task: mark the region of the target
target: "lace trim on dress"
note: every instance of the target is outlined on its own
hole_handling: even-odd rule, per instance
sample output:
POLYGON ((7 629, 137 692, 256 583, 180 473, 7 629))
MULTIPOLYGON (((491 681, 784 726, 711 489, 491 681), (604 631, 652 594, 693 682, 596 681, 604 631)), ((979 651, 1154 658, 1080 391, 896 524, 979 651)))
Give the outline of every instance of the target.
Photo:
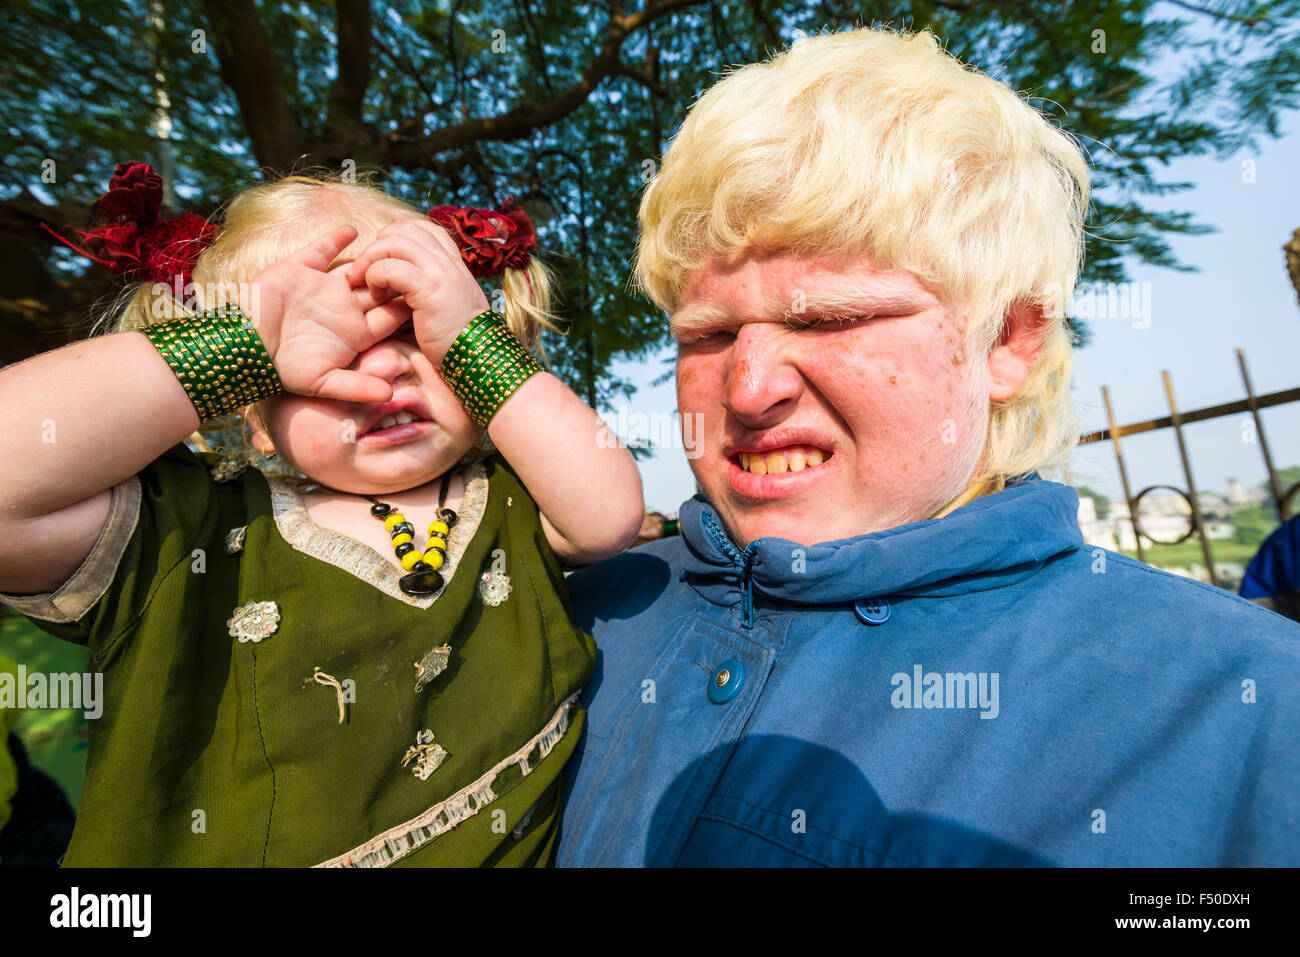
POLYGON ((527 775, 550 753, 568 728, 570 710, 581 694, 575 693, 563 702, 547 725, 533 738, 517 751, 500 762, 480 777, 444 800, 432 806, 415 818, 385 831, 363 844, 315 867, 384 867, 406 856, 475 814, 498 797, 491 787, 504 770, 517 765, 522 775, 527 775))
POLYGON ((441 572, 445 583, 437 592, 426 596, 409 596, 399 588, 399 581, 405 573, 390 560, 367 545, 340 533, 317 525, 307 512, 300 494, 288 480, 273 474, 264 475, 270 489, 273 514, 281 535, 293 548, 335 566, 372 585, 397 600, 418 608, 427 608, 443 593, 457 570, 460 560, 482 521, 488 500, 489 486, 485 466, 478 462, 465 470, 465 491, 457 513, 458 521, 447 536, 447 557, 441 572))

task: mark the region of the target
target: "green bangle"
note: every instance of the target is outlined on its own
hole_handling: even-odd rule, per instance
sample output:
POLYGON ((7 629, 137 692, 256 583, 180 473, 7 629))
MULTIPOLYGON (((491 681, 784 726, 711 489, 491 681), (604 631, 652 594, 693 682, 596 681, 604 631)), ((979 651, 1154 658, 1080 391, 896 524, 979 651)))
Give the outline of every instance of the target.
POLYGON ((542 370, 541 364, 522 344, 498 313, 487 311, 474 318, 455 339, 442 360, 441 369, 444 379, 471 417, 480 427, 485 428, 502 405, 528 378, 542 370))
POLYGON ((283 386, 262 341, 238 306, 228 302, 224 307, 174 321, 145 327, 140 330, 152 343, 177 377, 203 422, 229 414, 255 402, 282 392, 283 386))

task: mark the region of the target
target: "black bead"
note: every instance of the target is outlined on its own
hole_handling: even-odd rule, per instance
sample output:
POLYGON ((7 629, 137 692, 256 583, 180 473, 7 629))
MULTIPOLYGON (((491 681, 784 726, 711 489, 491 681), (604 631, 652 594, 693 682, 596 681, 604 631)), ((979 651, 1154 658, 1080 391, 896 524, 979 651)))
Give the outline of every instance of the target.
POLYGON ((403 592, 412 595, 426 595, 435 593, 442 587, 443 581, 442 577, 439 573, 423 563, 418 563, 413 571, 399 579, 399 586, 403 592))
POLYGON ((403 556, 414 549, 414 546, 409 542, 405 542, 395 546, 395 552, 398 558, 403 556))
POLYGON ((420 572, 433 571, 432 566, 422 561, 413 564, 412 571, 415 572, 420 572))
POLYGON ((447 525, 449 529, 454 526, 457 520, 456 512, 447 508, 439 508, 437 512, 438 518, 447 525))
POLYGON ((387 516, 391 510, 391 506, 381 503, 375 503, 370 509, 371 516, 382 517, 387 516))
POLYGON ((404 532, 414 536, 414 526, 408 521, 403 521, 393 526, 390 532, 390 537, 395 537, 404 532))

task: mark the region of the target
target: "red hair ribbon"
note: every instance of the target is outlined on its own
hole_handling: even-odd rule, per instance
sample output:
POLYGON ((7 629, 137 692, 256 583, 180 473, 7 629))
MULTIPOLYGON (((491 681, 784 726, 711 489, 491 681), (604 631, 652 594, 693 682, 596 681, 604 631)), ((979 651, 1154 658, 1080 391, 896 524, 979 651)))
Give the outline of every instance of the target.
POLYGON ((506 268, 525 269, 537 244, 535 228, 531 220, 514 197, 508 197, 499 211, 466 207, 440 206, 427 213, 430 219, 447 230, 459 247, 472 275, 481 279, 501 275, 506 268))
POLYGON ((216 235, 217 227, 196 214, 184 213, 164 219, 158 217, 163 191, 161 178, 148 163, 135 162, 117 164, 107 192, 96 201, 94 208, 102 223, 87 231, 75 230, 82 236, 85 248, 74 245, 49 226, 42 224, 46 231, 80 254, 105 267, 115 275, 171 285, 179 278, 181 286, 188 285, 197 259, 216 235))

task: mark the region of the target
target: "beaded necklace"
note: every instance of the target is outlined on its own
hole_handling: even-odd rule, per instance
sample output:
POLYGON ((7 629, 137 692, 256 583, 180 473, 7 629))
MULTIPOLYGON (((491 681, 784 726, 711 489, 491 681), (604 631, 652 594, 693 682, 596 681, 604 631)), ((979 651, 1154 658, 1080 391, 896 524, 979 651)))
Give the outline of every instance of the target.
POLYGON ((384 503, 369 495, 364 496, 373 503, 370 509, 371 515, 382 520, 390 534, 395 552, 407 574, 400 579, 399 586, 406 594, 418 596, 433 594, 442 587, 443 578, 438 570, 445 562, 447 545, 446 537, 457 520, 456 512, 444 506, 448 492, 452 472, 444 473, 440 488, 437 518, 429 524, 424 552, 417 551, 413 542, 414 526, 392 505, 384 503))

